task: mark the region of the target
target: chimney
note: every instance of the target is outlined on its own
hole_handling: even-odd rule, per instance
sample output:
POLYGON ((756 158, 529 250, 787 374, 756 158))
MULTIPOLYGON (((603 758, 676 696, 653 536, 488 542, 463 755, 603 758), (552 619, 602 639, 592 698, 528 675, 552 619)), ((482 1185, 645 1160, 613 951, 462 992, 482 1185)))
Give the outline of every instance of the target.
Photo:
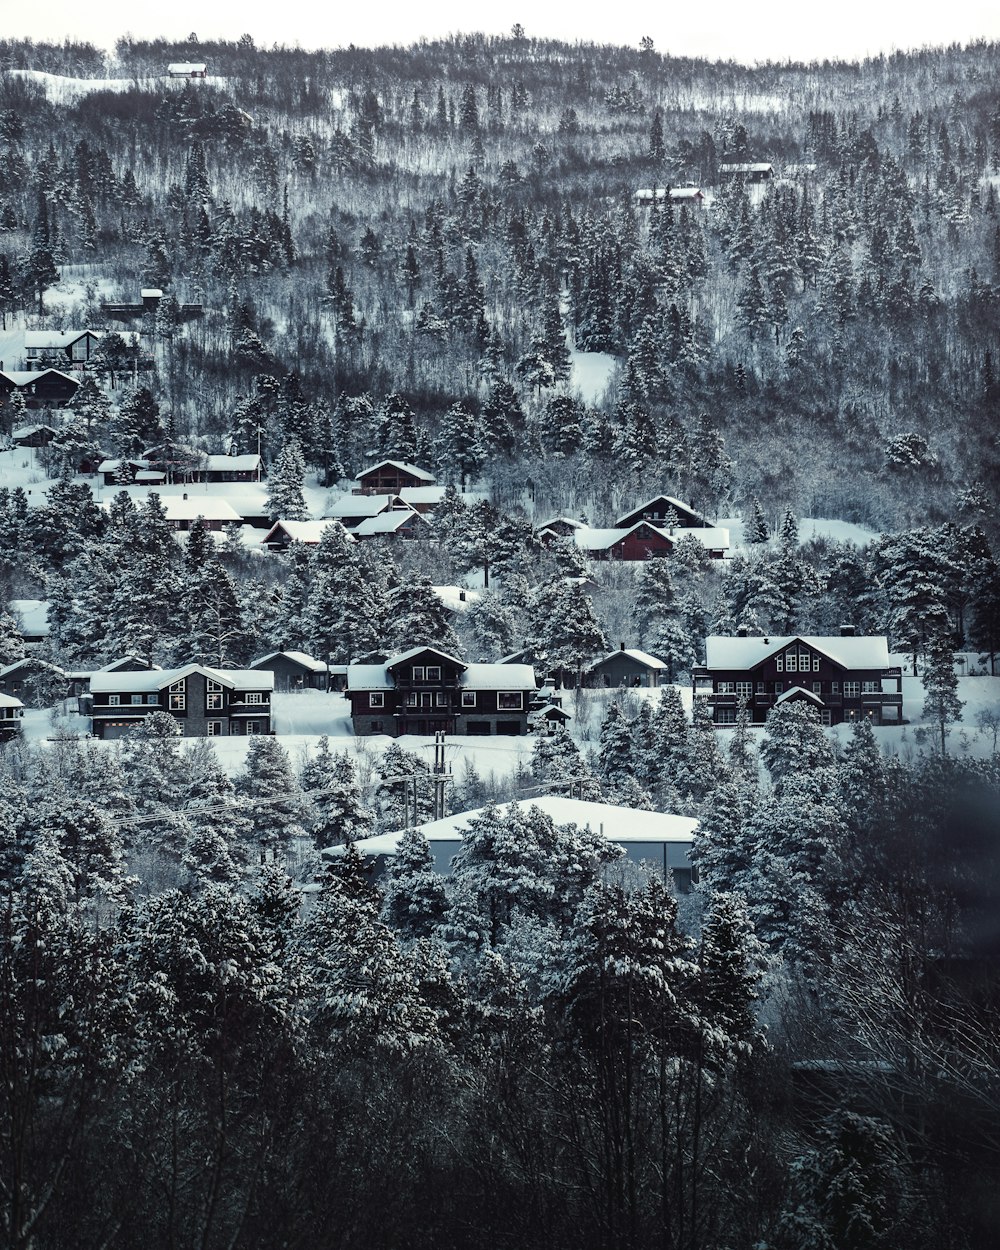
POLYGON ((187 492, 184 492, 182 496, 183 500, 187 500, 188 496, 187 492))
POLYGON ((620 642, 620 651, 623 652, 626 650, 625 644, 624 642, 620 642))
POLYGON ((851 625, 842 625, 840 628, 840 637, 854 637, 856 634, 855 626, 851 625))
POLYGON ((769 645, 769 637, 763 637, 763 642, 765 646, 769 645))

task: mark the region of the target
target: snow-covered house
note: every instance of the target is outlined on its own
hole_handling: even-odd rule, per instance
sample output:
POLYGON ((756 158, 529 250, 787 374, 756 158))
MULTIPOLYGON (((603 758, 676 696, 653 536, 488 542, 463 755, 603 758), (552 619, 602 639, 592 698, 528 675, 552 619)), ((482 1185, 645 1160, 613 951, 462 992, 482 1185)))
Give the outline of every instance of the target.
POLYGON ((331 503, 325 508, 327 521, 338 520, 350 531, 369 519, 384 513, 399 511, 403 513, 414 513, 413 509, 394 492, 363 495, 353 494, 342 496, 331 503))
POLYGON ((9 395, 16 391, 21 394, 28 409, 63 407, 71 403, 75 397, 80 384, 79 380, 58 369, 48 368, 35 370, 10 370, 0 371, 0 396, 9 395))
POLYGON ((255 660, 250 665, 250 670, 267 670, 273 674, 275 691, 291 691, 305 689, 328 690, 330 685, 330 665, 301 651, 281 651, 270 653, 255 660))
POLYGON ((419 467, 405 462, 386 459, 361 471, 354 479, 358 484, 354 494, 397 494, 404 488, 430 486, 436 482, 434 475, 419 467))
POLYGON ((207 74, 207 63, 182 62, 167 64, 167 76, 172 78, 201 79, 205 78, 207 74))
POLYGON ((585 683, 590 686, 611 688, 624 686, 654 688, 659 686, 667 671, 667 665, 661 660, 639 649, 627 648, 623 642, 618 650, 590 665, 585 674, 585 683))
POLYGON ((0 668, 0 693, 31 702, 33 696, 38 697, 40 705, 48 706, 53 699, 62 697, 69 692, 71 683, 69 674, 59 666, 33 655, 29 655, 0 668))
POLYGON ((0 693, 0 742, 10 740, 19 735, 22 729, 22 721, 24 706, 20 699, 7 694, 0 693))
POLYGON ((686 185, 677 187, 661 187, 640 189, 635 192, 635 199, 638 207, 648 209, 652 207, 654 200, 659 204, 667 201, 678 206, 686 204, 692 207, 702 207, 706 199, 705 195, 697 185, 686 185))
POLYGON ((48 446, 57 433, 55 427, 45 424, 16 427, 11 433, 11 442, 14 447, 27 447, 36 448, 48 446))
POLYGON ((774 178, 775 172, 772 164, 764 162, 740 162, 736 163, 724 163, 719 165, 718 170, 721 181, 740 177, 749 183, 759 183, 769 181, 774 178))
POLYGON ((294 542, 313 547, 319 543, 324 533, 331 525, 331 519, 298 521, 282 520, 277 521, 271 526, 260 540, 261 545, 273 551, 283 551, 294 542))
POLYGON ((271 695, 274 689, 274 673, 266 670, 216 669, 197 663, 173 669, 101 671, 91 675, 86 706, 94 735, 101 739, 117 738, 140 726, 146 716, 155 711, 168 712, 174 717, 185 736, 246 736, 269 733, 271 729, 271 695))
MULTIPOLYGON (((158 495, 159 501, 168 522, 178 532, 188 531, 196 519, 201 519, 206 529, 220 532, 227 524, 243 525, 244 519, 225 498, 197 493, 190 495, 185 491, 182 495, 158 495)), ((114 501, 105 500, 102 506, 107 510, 114 501)))
POLYGON ((599 528, 586 526, 573 531, 573 541, 582 554, 593 559, 618 559, 626 561, 644 560, 660 556, 668 556, 682 538, 691 538, 704 546, 709 557, 713 559, 722 559, 730 546, 728 529, 712 527, 675 529, 671 531, 642 520, 628 527, 599 528))
POLYGON ((661 494, 638 505, 629 512, 616 519, 614 526, 618 528, 628 528, 644 520, 666 529, 675 528, 712 528, 712 522, 679 499, 661 494))
MULTIPOLYGON (((678 894, 690 891, 694 877, 689 851, 699 822, 690 817, 555 796, 541 796, 535 799, 519 801, 512 805, 523 813, 535 806, 550 817, 557 826, 572 824, 599 834, 621 847, 632 862, 644 864, 666 880, 672 879, 678 894)), ((420 825, 417 829, 428 839, 437 871, 447 873, 470 823, 482 815, 483 809, 476 809, 420 825)), ((375 861, 376 873, 386 859, 394 855, 403 833, 399 831, 359 840, 353 843, 354 849, 375 861)), ((343 854, 344 847, 330 847, 322 853, 325 858, 335 858, 343 854)))
POLYGON ((522 735, 527 732, 529 705, 536 688, 533 668, 527 664, 466 663, 432 647, 418 647, 389 658, 382 664, 349 664, 346 689, 356 734, 425 735, 442 731, 452 734, 483 735, 522 735))
MULTIPOLYGON (((46 364, 68 369, 83 369, 100 346, 106 332, 84 329, 58 331, 48 330, 26 331, 24 338, 25 358, 29 365, 37 366, 46 364)), ((122 334, 128 346, 138 349, 140 344, 138 334, 122 334)))
POLYGON ((868 717, 877 724, 898 725, 902 723, 902 669, 890 664, 886 636, 854 636, 853 631, 837 636, 709 636, 706 640, 706 663, 692 670, 694 694, 707 699, 717 725, 733 725, 740 704, 745 701, 753 724, 763 724, 771 708, 794 698, 813 703, 826 726, 868 717))

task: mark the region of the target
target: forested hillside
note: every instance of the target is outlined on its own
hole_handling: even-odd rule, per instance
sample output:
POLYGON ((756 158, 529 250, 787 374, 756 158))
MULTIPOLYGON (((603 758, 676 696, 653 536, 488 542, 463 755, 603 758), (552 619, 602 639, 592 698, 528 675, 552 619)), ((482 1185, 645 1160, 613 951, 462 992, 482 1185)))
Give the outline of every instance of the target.
POLYGON ((25 332, 85 328, 104 331, 69 408, 29 410, 17 388, 0 397, 0 670, 33 656, 23 695, 43 730, 0 744, 0 1242, 17 1250, 325 1248, 365 1250, 994 1250, 999 1228, 998 709, 987 695, 1000 646, 1000 215, 1000 86, 996 45, 931 49, 853 64, 715 65, 636 48, 539 41, 515 27, 510 36, 316 52, 235 42, 120 40, 111 56, 87 44, 0 43, 0 379, 26 370, 25 332), (341 696, 309 689, 346 727, 291 751, 274 733, 229 741, 183 737, 165 710, 113 743, 88 740, 61 702, 68 687, 111 661, 233 670, 280 649, 347 665, 426 645, 491 665, 523 648, 542 678, 571 679, 619 643, 653 652, 662 689, 563 692, 571 728, 533 738, 509 776, 479 776, 471 758, 447 780, 452 811, 479 809, 448 875, 433 872, 428 841, 409 829, 377 883, 347 843, 399 829, 431 815, 423 744, 354 739, 341 696), (841 628, 887 637, 915 724, 826 733, 805 689, 752 730, 745 702, 720 733, 706 699, 681 697, 710 634, 838 635, 841 628), (333 522, 315 545, 263 552, 259 526, 175 530, 159 494, 134 482, 151 448, 168 467, 175 504, 207 454, 262 453, 267 477, 241 488, 264 522, 328 518, 364 468, 385 457, 428 469, 450 489, 416 541, 357 540, 333 522), (681 897, 599 834, 504 804, 515 795, 570 789, 593 801, 693 818, 697 890, 681 897), (599 562, 535 530, 554 516, 605 527, 659 493, 732 527, 733 551, 714 561, 689 533, 662 559, 599 562), (37 643, 14 606, 38 600, 48 615, 37 643), (168 63, 205 63, 205 78, 170 79, 168 63), (48 441, 7 444, 44 418, 48 441), (101 482, 101 459, 121 461, 118 480, 101 482))

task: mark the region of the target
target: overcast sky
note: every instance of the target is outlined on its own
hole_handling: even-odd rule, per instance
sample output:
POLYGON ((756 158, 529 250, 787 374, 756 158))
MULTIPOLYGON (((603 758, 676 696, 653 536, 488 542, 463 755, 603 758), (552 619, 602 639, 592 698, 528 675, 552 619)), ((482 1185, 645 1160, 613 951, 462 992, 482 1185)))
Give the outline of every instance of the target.
POLYGON ((89 5, 76 0, 48 0, 36 7, 6 3, 2 35, 61 41, 66 36, 87 39, 109 49, 118 36, 185 38, 193 31, 203 38, 235 38, 248 31, 260 48, 276 42, 314 47, 400 43, 472 30, 503 33, 519 20, 528 35, 635 45, 644 34, 653 38, 657 51, 741 60, 851 58, 931 44, 1000 38, 1000 3, 975 0, 909 0, 673 0, 578 0, 533 0, 483 6, 472 0, 432 0, 428 3, 376 0, 367 4, 334 4, 327 0, 200 0, 173 0, 167 5, 143 4, 130 0, 101 0, 89 5))

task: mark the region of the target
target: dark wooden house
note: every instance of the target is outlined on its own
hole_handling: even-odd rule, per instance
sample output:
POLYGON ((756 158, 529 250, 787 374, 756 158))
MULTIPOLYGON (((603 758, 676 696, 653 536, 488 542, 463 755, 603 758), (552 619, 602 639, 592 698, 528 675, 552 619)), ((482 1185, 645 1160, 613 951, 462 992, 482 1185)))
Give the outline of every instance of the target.
POLYGON ((246 736, 271 733, 271 695, 274 688, 274 674, 264 670, 220 670, 197 664, 190 664, 179 669, 100 672, 92 673, 86 705, 94 736, 104 739, 120 737, 141 725, 145 717, 155 711, 167 712, 175 718, 184 736, 246 736))
POLYGON ((902 724, 902 669, 890 665, 886 637, 845 634, 837 636, 731 637, 710 635, 706 640, 706 663, 692 669, 694 696, 707 698, 716 725, 734 724, 740 703, 745 701, 754 724, 763 724, 770 709, 790 699, 803 699, 815 706, 824 724, 831 725, 867 717, 880 726, 902 724))
POLYGON ((712 522, 680 500, 670 496, 660 495, 644 502, 617 519, 613 524, 618 528, 628 528, 646 520, 659 528, 712 528, 712 522))
POLYGON ((22 702, 17 698, 8 694, 0 693, 0 742, 9 741, 20 735, 22 728, 22 721, 24 709, 22 702))
POLYGON ((27 408, 32 409, 63 407, 73 402, 80 384, 78 379, 54 368, 36 370, 19 371, 9 370, 0 372, 0 395, 8 395, 17 390, 24 398, 27 408))
POLYGON ((529 664, 468 664, 432 647, 419 647, 389 658, 384 664, 349 664, 346 693, 350 701, 355 734, 427 735, 442 731, 451 734, 486 735, 521 735, 527 733, 529 705, 535 690, 534 671, 529 664))
POLYGON ((616 688, 620 687, 643 688, 657 688, 667 672, 667 665, 658 658, 638 649, 627 649, 622 643, 619 649, 591 665, 585 672, 585 684, 592 687, 616 688))
POLYGON ((299 651, 283 651, 269 654, 251 662, 250 670, 267 670, 273 674, 274 689, 278 691, 291 691, 307 689, 328 690, 330 686, 330 666, 325 662, 299 651))
POLYGON ((402 488, 434 485, 436 479, 432 474, 412 464, 391 460, 384 460, 362 471, 354 479, 358 484, 353 493, 358 494, 397 494, 402 488))

